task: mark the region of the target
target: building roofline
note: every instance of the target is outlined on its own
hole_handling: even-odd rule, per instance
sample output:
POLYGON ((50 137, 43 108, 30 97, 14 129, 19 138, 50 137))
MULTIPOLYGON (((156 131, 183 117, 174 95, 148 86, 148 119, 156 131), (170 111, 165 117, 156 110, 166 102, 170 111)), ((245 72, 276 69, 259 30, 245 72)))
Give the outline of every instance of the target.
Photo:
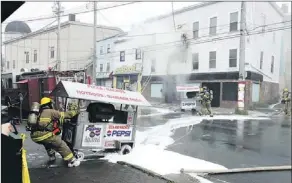
MULTIPOLYGON (((11 43, 24 39, 38 35, 42 33, 51 31, 56 29, 58 28, 57 24, 46 29, 41 29, 30 33, 23 36, 19 37, 3 42, 3 44, 7 44, 11 43)), ((68 21, 61 23, 60 27, 65 27, 71 25, 75 25, 84 26, 93 27, 93 24, 83 23, 84 22, 71 21, 68 21)), ((96 28, 101 28, 105 29, 114 30, 118 31, 123 32, 123 30, 117 27, 113 27, 100 25, 97 25, 96 28)))
POLYGON ((173 16, 173 14, 175 15, 189 11, 203 7, 214 4, 219 3, 224 1, 216 1, 214 2, 204 2, 197 4, 181 8, 182 9, 177 10, 172 13, 168 13, 163 15, 161 15, 147 19, 143 22, 145 23, 149 23, 154 21, 163 19, 168 17, 173 16))
MULTIPOLYGON (((173 13, 169 13, 150 18, 145 20, 144 23, 148 23, 159 20, 169 17, 175 15, 179 14, 196 9, 207 6, 212 5, 218 3, 225 2, 223 1, 216 1, 214 2, 204 2, 197 4, 185 7, 175 11, 173 13)), ((283 13, 278 5, 274 2, 268 2, 275 10, 280 16, 284 17, 284 13, 283 13)))
POLYGON ((118 33, 112 36, 108 37, 105 38, 97 41, 95 42, 101 42, 105 40, 111 39, 111 38, 124 36, 128 34, 127 32, 120 32, 122 33, 118 33))

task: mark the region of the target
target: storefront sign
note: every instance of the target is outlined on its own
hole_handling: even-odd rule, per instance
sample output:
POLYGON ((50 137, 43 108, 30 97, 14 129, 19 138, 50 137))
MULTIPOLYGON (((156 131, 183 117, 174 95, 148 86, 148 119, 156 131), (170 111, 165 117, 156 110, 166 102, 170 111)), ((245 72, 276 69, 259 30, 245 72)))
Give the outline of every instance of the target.
POLYGON ((110 72, 97 72, 96 74, 96 78, 109 78, 110 76, 110 72))
POLYGON ((141 64, 134 64, 131 66, 127 66, 125 65, 121 67, 116 69, 115 72, 115 74, 126 74, 137 73, 141 72, 141 64))
POLYGON ((101 139, 102 125, 85 125, 84 128, 82 143, 82 146, 87 147, 100 147, 101 145, 101 139))

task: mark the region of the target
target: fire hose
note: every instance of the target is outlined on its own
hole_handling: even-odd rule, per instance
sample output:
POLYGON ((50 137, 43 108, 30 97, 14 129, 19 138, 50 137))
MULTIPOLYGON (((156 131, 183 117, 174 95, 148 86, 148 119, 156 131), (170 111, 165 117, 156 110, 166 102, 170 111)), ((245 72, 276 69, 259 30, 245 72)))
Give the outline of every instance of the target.
MULTIPOLYGON (((22 183, 30 183, 30 178, 27 164, 26 153, 26 149, 25 151, 24 147, 21 148, 22 158, 22 183)), ((26 138, 25 134, 21 134, 21 136, 23 144, 24 144, 25 138, 26 138)))
POLYGON ((242 168, 238 168, 222 170, 200 170, 182 169, 179 171, 182 173, 194 173, 204 175, 211 175, 226 174, 243 173, 253 173, 258 172, 275 171, 291 171, 292 169, 291 165, 287 165, 285 166, 270 166, 260 167, 242 168))

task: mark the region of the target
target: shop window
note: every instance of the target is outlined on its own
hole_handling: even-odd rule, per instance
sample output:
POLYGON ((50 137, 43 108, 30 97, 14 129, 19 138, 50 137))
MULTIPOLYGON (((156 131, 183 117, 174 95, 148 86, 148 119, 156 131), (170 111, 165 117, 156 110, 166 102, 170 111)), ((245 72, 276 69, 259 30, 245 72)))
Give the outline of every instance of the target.
POLYGON ((238 99, 238 83, 236 82, 227 82, 223 83, 222 100, 225 101, 237 101, 238 99))

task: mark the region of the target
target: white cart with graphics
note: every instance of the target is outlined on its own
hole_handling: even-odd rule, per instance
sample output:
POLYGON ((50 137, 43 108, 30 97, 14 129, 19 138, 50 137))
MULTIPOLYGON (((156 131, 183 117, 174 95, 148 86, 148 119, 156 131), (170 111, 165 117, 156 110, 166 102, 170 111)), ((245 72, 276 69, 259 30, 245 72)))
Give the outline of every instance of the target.
MULTIPOLYGON (((105 87, 65 81, 60 81, 50 95, 60 97, 67 99, 77 99, 79 104, 80 111, 79 115, 72 119, 65 121, 64 126, 63 124, 62 138, 72 150, 79 159, 85 154, 80 150, 89 150, 100 151, 104 153, 111 151, 117 151, 121 154, 126 154, 130 152, 134 146, 135 140, 137 114, 138 106, 151 106, 150 104, 140 93, 105 87), (136 106, 134 110, 130 106, 127 111, 124 108, 125 105, 131 105, 136 106)), ((66 101, 66 109, 68 105, 66 101)))
POLYGON ((187 85, 183 86, 176 86, 177 93, 178 92, 185 96, 182 96, 181 99, 180 108, 182 112, 184 112, 188 110, 192 111, 192 114, 200 114, 200 109, 199 111, 200 103, 201 102, 198 102, 199 97, 200 87, 199 85, 187 85), (186 97, 188 98, 185 98, 186 97))

